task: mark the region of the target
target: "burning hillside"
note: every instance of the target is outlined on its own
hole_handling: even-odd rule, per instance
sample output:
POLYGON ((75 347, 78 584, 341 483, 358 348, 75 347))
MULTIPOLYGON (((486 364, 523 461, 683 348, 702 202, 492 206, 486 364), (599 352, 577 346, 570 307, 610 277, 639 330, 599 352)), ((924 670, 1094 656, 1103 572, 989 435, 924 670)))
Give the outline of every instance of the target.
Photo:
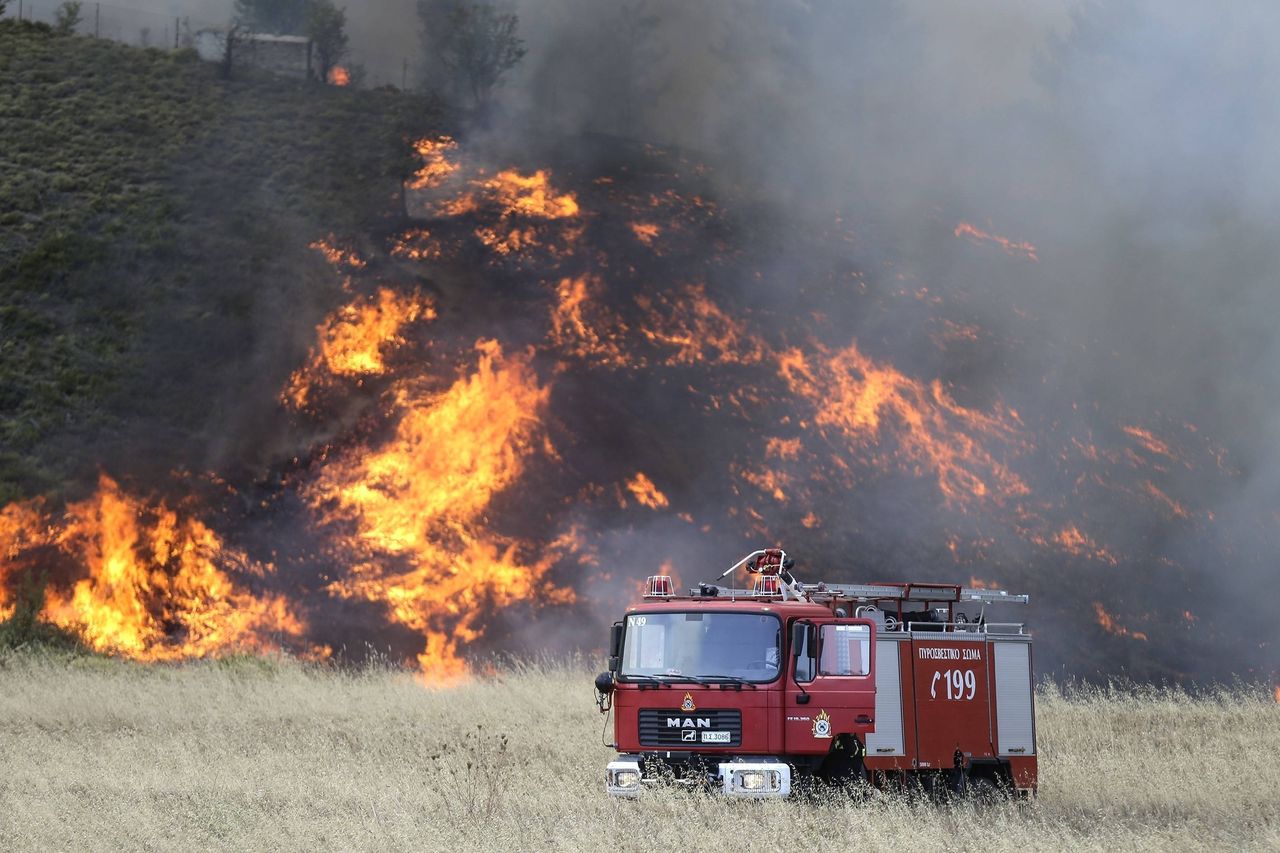
POLYGON ((205 656, 228 649, 268 650, 286 644, 300 649, 305 628, 283 595, 252 591, 274 568, 256 562, 226 543, 202 521, 170 509, 165 503, 141 500, 124 492, 115 481, 104 475, 93 498, 70 504, 59 518, 50 517, 39 504, 5 508, 0 544, 6 559, 6 573, 46 571, 65 565, 76 579, 47 589, 44 618, 81 636, 90 649, 145 660, 170 660, 205 656))
MULTIPOLYGON (((148 661, 204 656, 238 648, 282 648, 307 655, 358 654, 363 644, 386 645, 436 683, 466 674, 469 652, 554 645, 561 637, 551 626, 630 592, 629 582, 667 561, 688 582, 714 573, 726 557, 762 543, 786 542, 809 579, 919 579, 1014 585, 1040 599, 1044 621, 1073 628, 1046 642, 1055 660, 1082 672, 1140 642, 1146 674, 1196 678, 1210 649, 1190 652, 1183 609, 1208 583, 1185 556, 1226 561, 1231 545, 1191 484, 1234 476, 1223 454, 1189 425, 1154 416, 1146 423, 1113 420, 1084 401, 966 378, 964 366, 978 358, 1018 358, 1020 339, 989 334, 959 300, 938 296, 916 278, 912 257, 871 259, 847 224, 760 234, 737 217, 733 194, 710 188, 704 165, 652 148, 587 172, 571 162, 530 165, 474 152, 451 138, 419 140, 420 171, 407 183, 409 222, 387 233, 328 235, 311 246, 330 264, 345 300, 324 319, 281 388, 276 422, 303 450, 279 461, 269 482, 242 482, 166 500, 181 484, 124 485, 104 474, 92 496, 59 510, 39 502, 14 503, 0 511, 0 608, 25 572, 47 576, 45 618, 80 633, 91 647, 148 661), (1180 591, 1176 613, 1144 593, 1155 586, 1180 591), (780 273, 771 260, 783 251, 807 260, 780 273)), ((1007 238, 955 216, 932 236, 950 252, 971 252, 973 264, 1030 276, 1056 262, 1044 239, 1007 238)), ((1223 644, 1239 643, 1228 623, 1206 606, 1197 627, 1223 644)), ((1012 306, 1024 340, 1053 335, 1044 322, 1012 306)), ((568 642, 594 648, 600 631, 585 628, 568 642)))

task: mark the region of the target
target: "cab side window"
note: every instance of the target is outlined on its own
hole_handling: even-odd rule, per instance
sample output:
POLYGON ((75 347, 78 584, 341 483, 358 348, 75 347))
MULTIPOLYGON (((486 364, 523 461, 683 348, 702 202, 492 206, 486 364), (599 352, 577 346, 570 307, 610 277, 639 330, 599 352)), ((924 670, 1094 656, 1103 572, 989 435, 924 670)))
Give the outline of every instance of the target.
POLYGON ((800 683, 810 682, 814 679, 816 670, 816 649, 812 648, 810 640, 815 634, 811 631, 805 634, 805 640, 796 659, 796 665, 795 680, 800 683))
POLYGON ((866 676, 870 671, 870 632, 866 625, 823 625, 822 629, 820 671, 821 675, 842 676, 866 676))

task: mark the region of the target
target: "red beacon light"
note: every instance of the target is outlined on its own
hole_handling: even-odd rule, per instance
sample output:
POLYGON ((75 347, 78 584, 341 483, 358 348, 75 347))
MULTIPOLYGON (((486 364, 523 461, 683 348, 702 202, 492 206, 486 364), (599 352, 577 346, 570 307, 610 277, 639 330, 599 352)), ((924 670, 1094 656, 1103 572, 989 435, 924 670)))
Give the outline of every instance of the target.
POLYGON ((645 597, 661 597, 665 598, 674 596, 674 586, 671 576, 667 575, 656 575, 650 576, 646 579, 646 586, 645 597))
POLYGON ((782 594, 781 580, 777 574, 760 574, 753 579, 752 594, 758 596, 776 596, 782 594))

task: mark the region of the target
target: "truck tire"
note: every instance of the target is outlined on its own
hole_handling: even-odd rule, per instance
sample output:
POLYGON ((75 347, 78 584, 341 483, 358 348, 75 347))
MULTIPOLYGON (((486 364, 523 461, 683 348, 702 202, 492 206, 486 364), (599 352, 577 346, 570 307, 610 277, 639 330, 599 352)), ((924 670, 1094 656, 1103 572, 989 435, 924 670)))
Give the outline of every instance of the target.
POLYGON ((988 807, 993 806, 1007 799, 1006 789, 990 776, 982 775, 967 779, 967 793, 970 800, 980 807, 988 807))

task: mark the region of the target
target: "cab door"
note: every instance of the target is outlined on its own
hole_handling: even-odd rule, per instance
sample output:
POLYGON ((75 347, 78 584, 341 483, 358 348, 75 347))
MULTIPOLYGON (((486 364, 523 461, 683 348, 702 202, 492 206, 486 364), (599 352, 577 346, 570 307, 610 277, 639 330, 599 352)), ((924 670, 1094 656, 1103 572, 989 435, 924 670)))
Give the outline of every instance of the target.
POLYGON ((846 734, 856 734, 864 744, 866 734, 874 730, 875 688, 875 624, 869 620, 842 618, 805 618, 792 623, 784 707, 784 750, 791 754, 827 754, 834 739, 846 734))

